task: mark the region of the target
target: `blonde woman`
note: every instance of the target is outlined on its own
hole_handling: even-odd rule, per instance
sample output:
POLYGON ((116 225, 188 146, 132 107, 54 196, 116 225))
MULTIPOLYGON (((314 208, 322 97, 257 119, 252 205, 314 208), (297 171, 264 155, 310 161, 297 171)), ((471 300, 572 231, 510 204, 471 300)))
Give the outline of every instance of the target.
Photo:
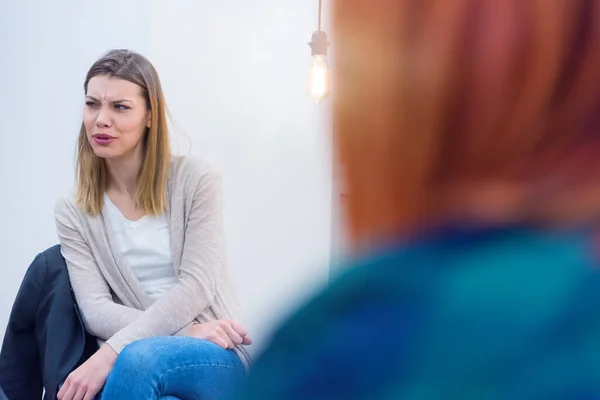
POLYGON ((100 346, 96 353, 67 377, 58 394, 58 400, 86 400, 101 397, 107 399, 219 399, 243 377, 248 357, 242 346, 252 343, 246 331, 237 321, 237 301, 226 270, 222 225, 221 181, 218 172, 207 162, 189 157, 173 157, 170 151, 165 102, 157 72, 146 58, 128 50, 113 50, 91 66, 85 81, 85 103, 78 141, 77 173, 78 179, 76 194, 59 201, 55 211, 58 234, 76 299, 88 332, 98 338, 100 346))

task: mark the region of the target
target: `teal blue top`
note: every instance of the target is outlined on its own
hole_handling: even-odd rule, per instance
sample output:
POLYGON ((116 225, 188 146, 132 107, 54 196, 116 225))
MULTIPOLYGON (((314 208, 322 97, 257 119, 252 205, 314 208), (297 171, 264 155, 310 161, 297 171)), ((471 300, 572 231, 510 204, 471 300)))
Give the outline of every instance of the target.
POLYGON ((540 399, 600 399, 600 273, 593 233, 588 230, 549 232, 523 228, 504 228, 491 230, 447 230, 369 257, 351 266, 325 290, 303 307, 277 331, 266 351, 259 357, 239 398, 260 400, 277 399, 402 399, 406 400, 465 399, 491 400, 540 399))

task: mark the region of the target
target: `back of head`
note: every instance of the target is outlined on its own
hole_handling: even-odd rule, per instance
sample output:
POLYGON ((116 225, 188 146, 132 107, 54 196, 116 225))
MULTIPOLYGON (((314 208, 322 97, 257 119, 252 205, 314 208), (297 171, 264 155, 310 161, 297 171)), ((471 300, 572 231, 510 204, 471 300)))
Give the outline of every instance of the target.
POLYGON ((553 2, 530 0, 481 1, 477 0, 337 0, 334 4, 334 21, 336 33, 335 72, 337 84, 334 102, 335 137, 349 192, 349 228, 355 242, 408 234, 423 226, 454 219, 470 218, 497 223, 518 222, 549 225, 569 224, 588 219, 600 212, 600 91, 600 0, 560 0, 553 2))

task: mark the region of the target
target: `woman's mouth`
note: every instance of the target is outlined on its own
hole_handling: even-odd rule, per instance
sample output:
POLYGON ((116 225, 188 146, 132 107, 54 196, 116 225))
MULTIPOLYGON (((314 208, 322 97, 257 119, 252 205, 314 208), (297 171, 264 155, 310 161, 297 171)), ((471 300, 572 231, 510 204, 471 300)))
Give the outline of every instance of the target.
POLYGON ((113 136, 107 134, 101 133, 100 133, 92 135, 93 139, 97 144, 105 146, 117 140, 117 138, 113 136))

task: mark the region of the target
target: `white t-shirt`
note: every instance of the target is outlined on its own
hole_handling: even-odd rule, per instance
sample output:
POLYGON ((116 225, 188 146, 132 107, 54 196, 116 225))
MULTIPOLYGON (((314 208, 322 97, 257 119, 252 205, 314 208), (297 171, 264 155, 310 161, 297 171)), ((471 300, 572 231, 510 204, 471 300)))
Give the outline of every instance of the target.
POLYGON ((170 238, 168 222, 165 214, 158 216, 145 216, 135 222, 127 219, 105 193, 105 202, 107 223, 110 230, 109 234, 113 234, 121 252, 130 268, 152 300, 156 300, 173 286, 177 281, 174 270, 170 245, 170 238))

